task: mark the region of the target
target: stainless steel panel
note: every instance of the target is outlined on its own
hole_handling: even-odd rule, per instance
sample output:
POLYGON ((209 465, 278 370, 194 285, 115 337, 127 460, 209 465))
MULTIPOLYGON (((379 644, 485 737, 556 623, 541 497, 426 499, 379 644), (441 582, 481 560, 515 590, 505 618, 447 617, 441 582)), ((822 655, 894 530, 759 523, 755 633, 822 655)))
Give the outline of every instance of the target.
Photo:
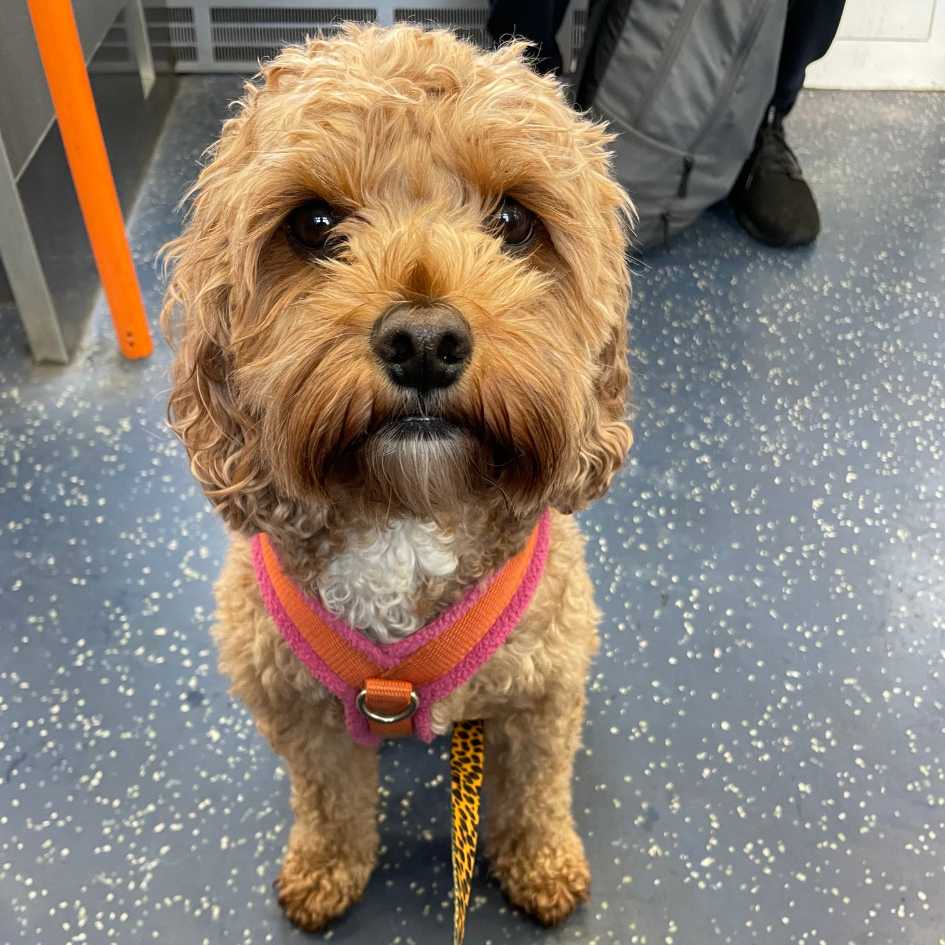
MULTIPOLYGON (((53 120, 53 110, 33 33, 26 0, 4 0, 3 27, 0 31, 0 87, 5 91, 0 98, 0 128, 15 177, 19 175, 53 120)), ((124 4, 124 0, 73 0, 77 23, 86 60, 90 59, 124 4)))

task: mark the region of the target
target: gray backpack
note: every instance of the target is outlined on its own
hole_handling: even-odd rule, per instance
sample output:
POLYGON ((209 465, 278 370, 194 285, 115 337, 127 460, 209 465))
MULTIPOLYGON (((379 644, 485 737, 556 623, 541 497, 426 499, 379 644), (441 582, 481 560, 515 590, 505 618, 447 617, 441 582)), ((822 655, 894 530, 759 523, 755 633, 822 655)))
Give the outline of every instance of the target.
POLYGON ((704 209, 727 195, 749 153, 774 90, 788 0, 598 0, 591 8, 588 26, 590 41, 586 44, 577 92, 578 104, 606 120, 618 135, 615 149, 617 174, 638 209, 637 243, 643 248, 665 240, 694 221, 704 209))

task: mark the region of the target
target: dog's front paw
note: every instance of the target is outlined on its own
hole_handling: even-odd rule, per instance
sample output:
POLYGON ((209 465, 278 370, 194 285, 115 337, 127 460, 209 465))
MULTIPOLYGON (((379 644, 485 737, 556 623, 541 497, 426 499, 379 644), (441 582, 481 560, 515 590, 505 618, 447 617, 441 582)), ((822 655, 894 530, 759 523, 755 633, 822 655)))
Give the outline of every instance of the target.
POLYGON ((280 905, 291 922, 308 932, 317 931, 342 914, 361 897, 371 873, 372 864, 341 861, 310 863, 301 855, 290 851, 286 856, 281 872, 274 885, 280 905))
POLYGON ((538 845, 523 843, 513 844, 494 855, 493 868, 507 897, 515 905, 532 915, 547 927, 565 920, 579 904, 589 899, 591 874, 580 840, 576 834, 557 842, 544 840, 538 845))

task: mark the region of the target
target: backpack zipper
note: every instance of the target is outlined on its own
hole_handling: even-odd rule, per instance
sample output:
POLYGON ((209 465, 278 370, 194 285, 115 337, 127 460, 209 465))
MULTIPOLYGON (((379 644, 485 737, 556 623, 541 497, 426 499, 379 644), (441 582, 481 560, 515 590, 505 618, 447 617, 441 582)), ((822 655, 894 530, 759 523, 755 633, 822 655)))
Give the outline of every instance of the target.
MULTIPOLYGON (((677 191, 677 199, 682 200, 687 196, 690 176, 695 162, 694 155, 709 132, 717 121, 731 94, 735 84, 739 79, 748 55, 753 48, 770 8, 766 0, 760 0, 755 9, 754 19, 739 48, 727 76, 722 90, 717 97, 716 104, 697 134, 689 149, 689 153, 683 158, 683 167, 677 191)), ((668 233, 668 227, 664 220, 664 234, 668 233)))
POLYGON ((694 158, 690 155, 683 157, 683 167, 677 192, 677 198, 682 199, 687 196, 689 179, 690 175, 695 163, 694 158))
MULTIPOLYGON (((649 86, 652 93, 660 88, 674 63, 696 12, 704 0, 688 0, 678 20, 655 77, 649 86)), ((641 105, 630 124, 642 130, 642 124, 656 98, 656 94, 650 94, 641 105)))
POLYGON ((722 90, 717 96, 715 105, 700 129, 688 150, 691 153, 695 153, 727 105, 734 86, 740 76, 748 55, 753 47, 766 17, 773 7, 767 0, 760 0, 756 5, 754 19, 739 48, 722 90))

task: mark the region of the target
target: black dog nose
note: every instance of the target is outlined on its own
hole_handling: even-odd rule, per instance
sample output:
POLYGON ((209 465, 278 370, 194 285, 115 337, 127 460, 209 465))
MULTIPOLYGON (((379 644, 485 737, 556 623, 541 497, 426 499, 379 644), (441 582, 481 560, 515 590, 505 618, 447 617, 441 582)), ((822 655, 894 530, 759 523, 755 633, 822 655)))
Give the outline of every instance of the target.
POLYGON ((468 324, 459 312, 445 305, 423 306, 397 305, 379 318, 373 327, 371 339, 372 349, 383 364, 387 375, 395 384, 422 392, 450 386, 457 381, 463 372, 472 354, 472 339, 468 324))

